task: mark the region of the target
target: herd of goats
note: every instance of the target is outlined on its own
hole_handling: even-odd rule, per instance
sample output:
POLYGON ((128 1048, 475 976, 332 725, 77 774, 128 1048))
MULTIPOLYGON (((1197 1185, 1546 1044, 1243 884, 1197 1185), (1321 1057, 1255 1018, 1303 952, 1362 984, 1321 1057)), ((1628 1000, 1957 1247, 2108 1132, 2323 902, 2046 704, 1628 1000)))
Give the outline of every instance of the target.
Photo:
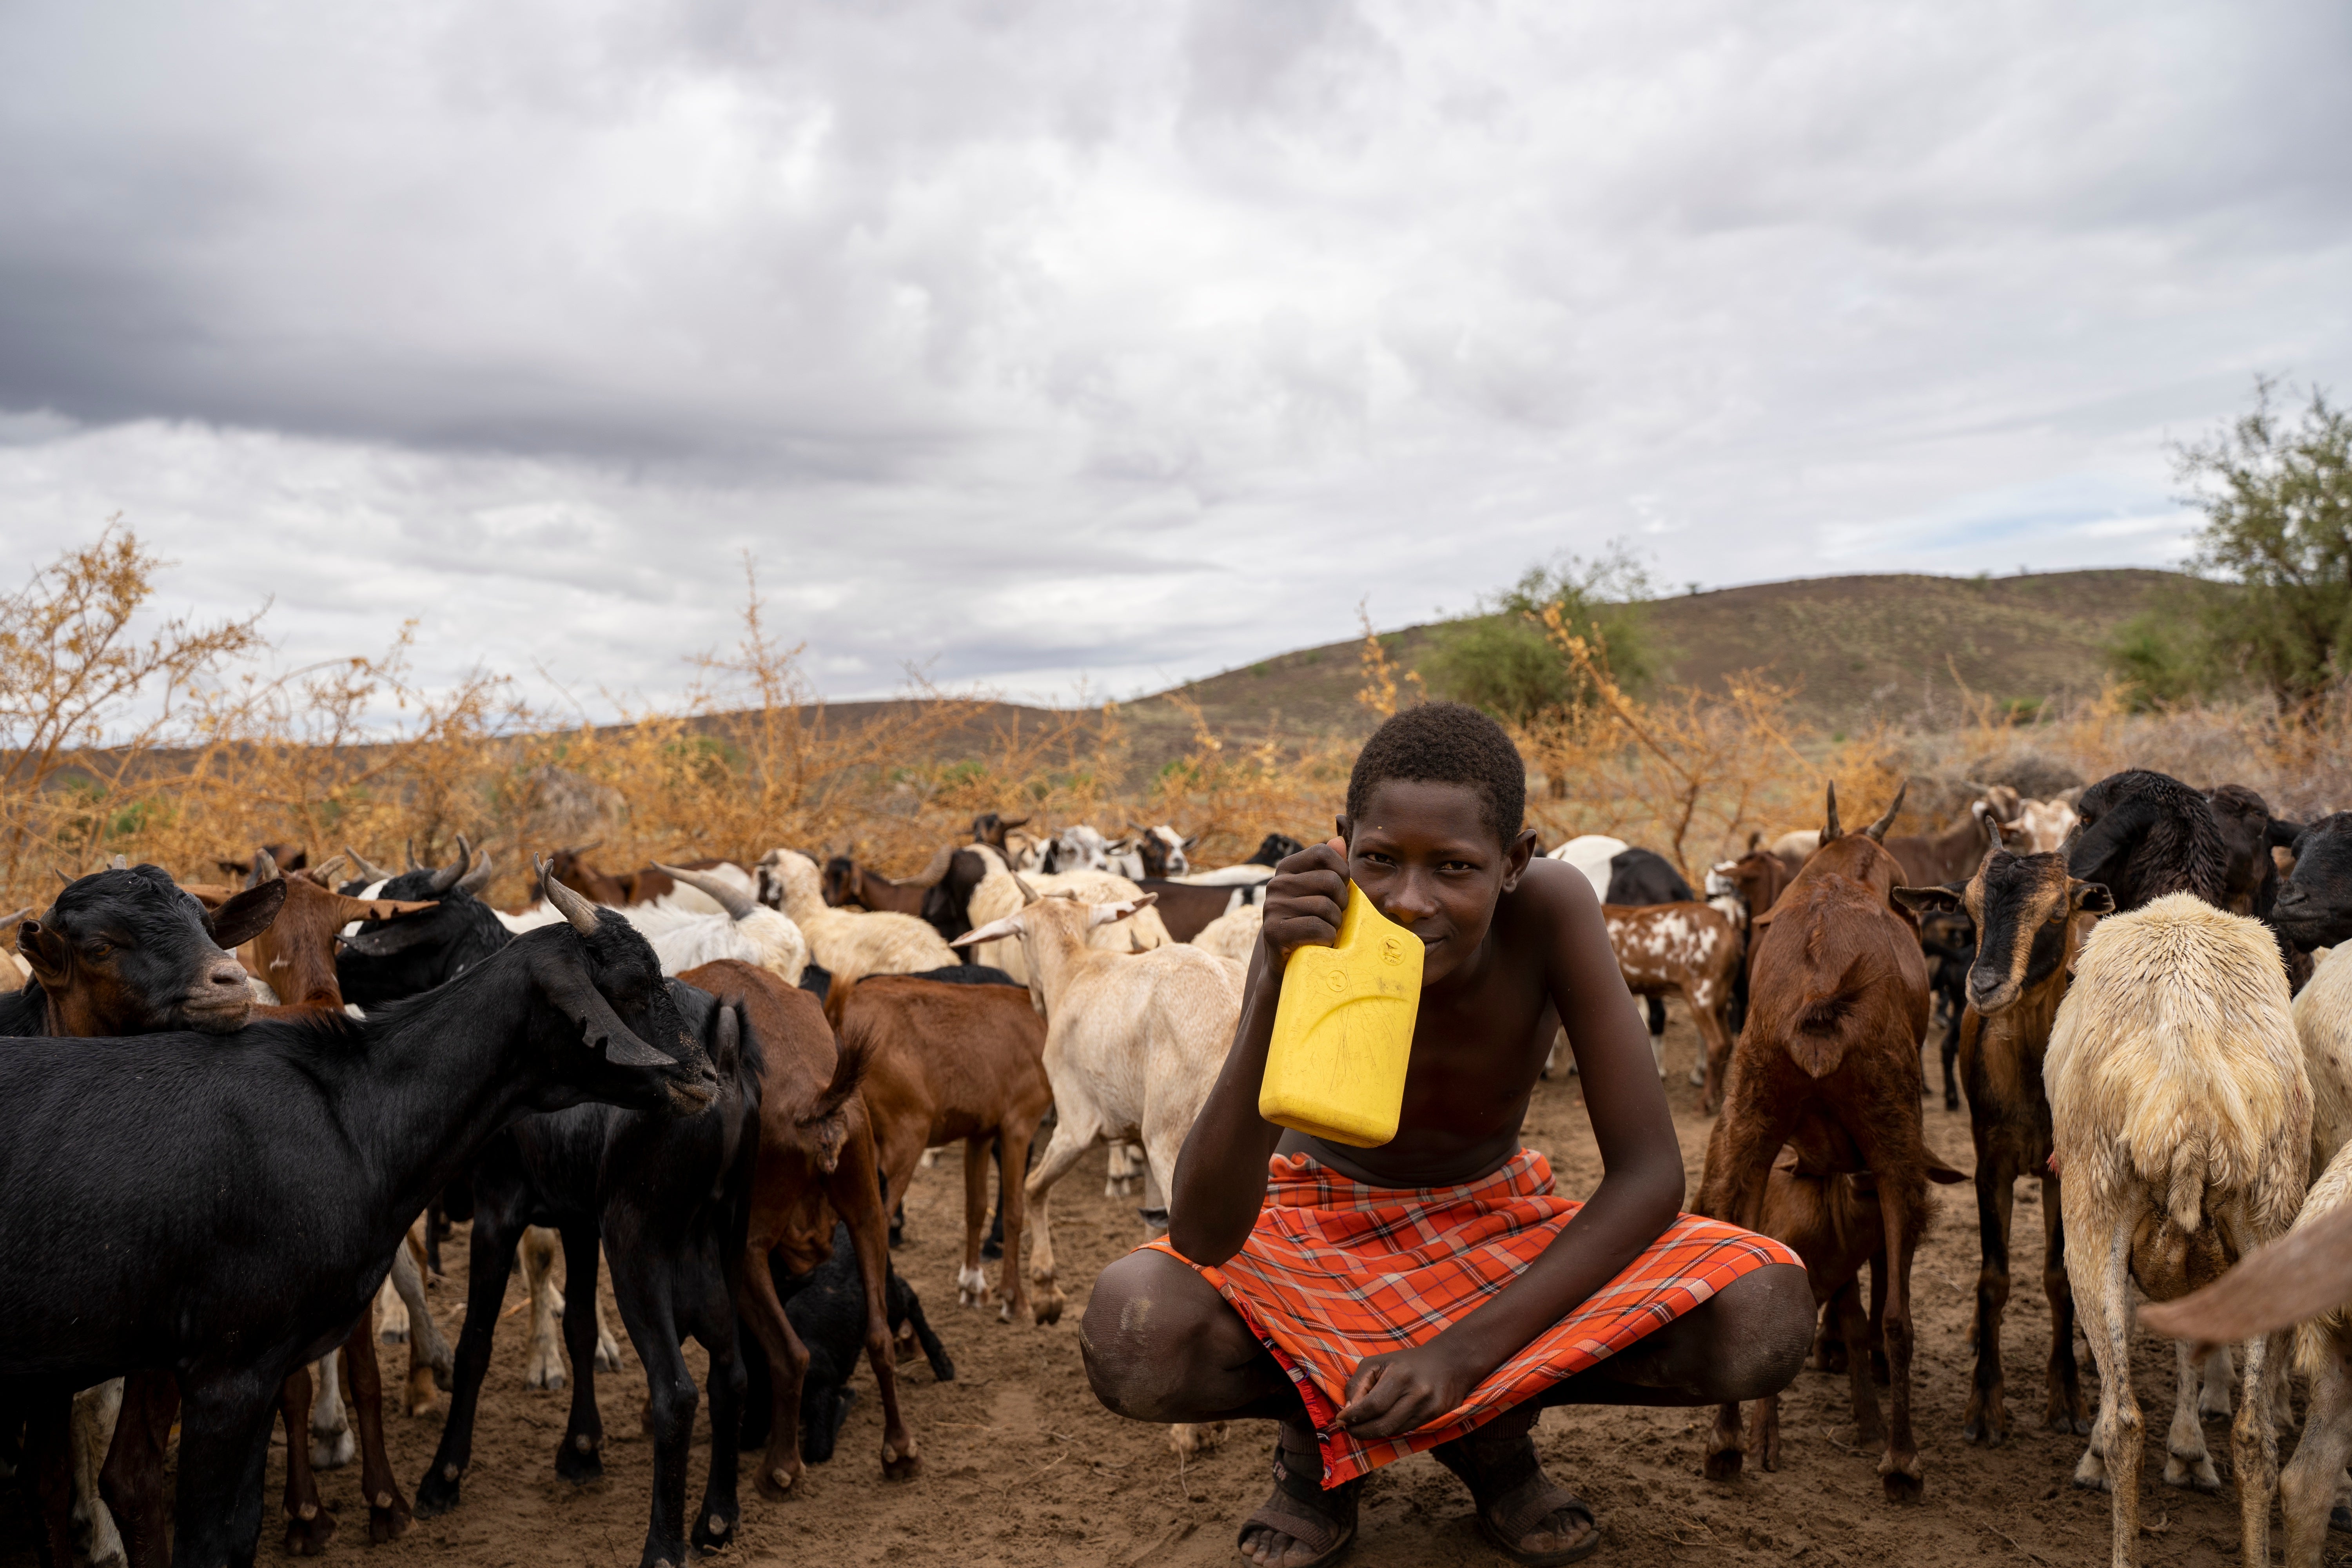
MULTIPOLYGON (((530 1298, 528 1385, 572 1389, 557 1473, 582 1481, 602 1471, 595 1375, 619 1355, 597 1300, 601 1269, 646 1374, 654 1477, 643 1563, 678 1564, 735 1539, 740 1452, 771 1498, 833 1455, 860 1352, 877 1384, 886 1476, 919 1470, 895 1367, 919 1349, 941 1379, 953 1366, 889 1255, 896 1209, 932 1149, 962 1143, 966 1203, 958 1301, 1047 1325, 1062 1314, 1047 1205, 1053 1185, 1096 1143, 1110 1145, 1110 1184, 1160 1226, 1176 1155, 1231 1044, 1266 882, 1297 842, 1273 834, 1246 864, 1197 871, 1174 828, 1035 834, 992 813, 907 881, 791 850, 611 875, 570 850, 535 866, 540 900, 519 912, 490 907, 487 853, 392 873, 349 849, 323 864, 276 845, 202 884, 118 860, 11 920, 23 989, 1 998, 0 1452, 29 1478, 49 1561, 205 1568, 255 1557, 272 1423, 286 1422, 285 1546, 315 1554, 335 1531, 314 1468, 359 1458, 372 1541, 401 1534, 414 1516, 384 1451, 379 1337, 409 1346, 395 1399, 447 1415, 414 1514, 458 1508, 501 1299, 519 1263, 530 1298), (470 1219, 468 1302, 453 1352, 425 1298, 451 1222, 470 1219), (709 1356, 709 1468, 700 1504, 685 1506, 698 1393, 680 1348, 691 1336, 709 1356), (179 1423, 175 1499, 164 1461, 179 1423)), ((2114 1493, 2114 1562, 2136 1562, 2143 1419, 2129 1378, 2133 1291, 2170 1301, 2223 1277, 2242 1256, 2352 1204, 2352 813, 2284 824, 2252 791, 2129 770, 2058 801, 1988 789, 1940 833, 1890 835, 1901 797, 1867 828, 1790 835, 1706 870, 1703 894, 1659 855, 1594 835, 1551 850, 1592 882, 1627 985, 1663 1036, 1662 996, 1682 997, 1701 1036, 1701 1109, 1718 1111, 1695 1209, 1779 1237, 1803 1258, 1823 1311, 1820 1363, 1844 1373, 1890 1500, 1922 1495, 1911 1416, 1911 1264, 1933 1182, 1965 1182, 1926 1147, 1922 1048, 1940 1016, 1945 1104, 1969 1108, 1983 1247, 1965 1436, 1999 1445, 2009 1433, 2000 1345, 2016 1182, 2039 1180, 2052 1326, 2044 1421, 2089 1438, 2074 1480, 2114 1493), (2101 1378, 2091 1420, 2074 1351, 2079 1324, 2101 1378)), ((2165 1479, 2217 1489, 2200 1418, 2229 1414, 2247 1563, 2265 1563, 2273 1490, 2283 1500, 2290 1563, 2317 1565, 2352 1447, 2352 1323, 2329 1312, 2215 1347, 2183 1340, 2165 1479), (2302 1444, 2280 1473, 2291 1361, 2309 1380, 2302 1444)), ((1710 1479, 1780 1465, 1776 1400, 1720 1412, 1703 1456, 1710 1479)), ((1174 1428, 1180 1452, 1215 1434, 1174 1428)))

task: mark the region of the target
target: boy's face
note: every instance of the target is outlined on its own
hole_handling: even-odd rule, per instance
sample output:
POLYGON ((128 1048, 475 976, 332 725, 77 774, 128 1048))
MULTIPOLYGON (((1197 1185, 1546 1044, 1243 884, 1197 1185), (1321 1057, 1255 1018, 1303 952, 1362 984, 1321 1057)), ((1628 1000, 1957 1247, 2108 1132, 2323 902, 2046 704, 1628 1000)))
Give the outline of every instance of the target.
POLYGON ((1382 915, 1412 931, 1425 942, 1423 986, 1434 985, 1465 966, 1484 942, 1501 894, 1515 888, 1532 854, 1533 834, 1524 833, 1507 849, 1484 821, 1480 795, 1469 785, 1391 779, 1375 786, 1361 815, 1339 821, 1349 844, 1349 875, 1382 915))

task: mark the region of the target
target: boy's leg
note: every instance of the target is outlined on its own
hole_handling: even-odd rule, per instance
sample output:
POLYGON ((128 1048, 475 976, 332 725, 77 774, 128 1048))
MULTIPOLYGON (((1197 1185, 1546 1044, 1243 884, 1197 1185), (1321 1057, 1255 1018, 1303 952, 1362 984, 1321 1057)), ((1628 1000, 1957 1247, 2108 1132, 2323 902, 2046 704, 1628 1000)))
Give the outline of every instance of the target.
POLYGON ((1772 1263, 1744 1275, 1700 1306, 1587 1371, 1545 1391, 1530 1402, 1538 1405, 1612 1405, 1654 1406, 1698 1406, 1752 1400, 1781 1390, 1793 1381, 1811 1348, 1817 1311, 1806 1270, 1798 1265, 1772 1263))
POLYGON ((1289 1380, 1240 1317, 1193 1268, 1161 1251, 1138 1250, 1111 1264, 1097 1278, 1081 1327, 1081 1347, 1092 1388, 1108 1409, 1131 1418, 1160 1423, 1200 1423, 1239 1418, 1305 1419, 1305 1409, 1289 1380))

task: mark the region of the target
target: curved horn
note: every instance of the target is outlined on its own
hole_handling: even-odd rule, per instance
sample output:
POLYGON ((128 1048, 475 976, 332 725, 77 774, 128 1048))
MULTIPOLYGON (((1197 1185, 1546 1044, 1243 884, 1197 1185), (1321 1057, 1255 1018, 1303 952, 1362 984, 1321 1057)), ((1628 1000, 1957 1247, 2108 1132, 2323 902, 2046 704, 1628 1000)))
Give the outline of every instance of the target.
POLYGON ((321 886, 332 889, 334 883, 334 874, 342 865, 346 858, 341 853, 331 857, 319 866, 309 868, 306 874, 321 886))
POLYGON ((900 885, 927 888, 934 887, 944 878, 949 869, 955 851, 952 847, 942 847, 935 851, 934 855, 922 870, 900 885))
POLYGON ((257 847, 253 858, 251 885, 257 887, 264 883, 280 879, 283 875, 268 847, 257 847))
POLYGON ((75 879, 72 876, 61 868, 53 865, 53 872, 59 879, 62 885, 69 888, 75 879))
POLYGON ((118 870, 130 869, 130 863, 125 854, 119 852, 110 857, 108 868, 118 870))
POLYGON ((428 892, 436 898, 451 889, 471 867, 472 850, 463 833, 457 836, 457 857, 451 864, 435 870, 428 885, 428 892))
POLYGON ((411 873, 426 868, 418 858, 415 850, 413 834, 405 842, 405 854, 407 862, 406 870, 411 873))
POLYGON ((1827 784, 1826 796, 1826 815, 1821 842, 1825 846, 1842 835, 1833 780, 1827 784))
POLYGON ((456 882, 455 890, 473 896, 490 882, 495 873, 494 858, 488 850, 478 851, 478 860, 456 882))
POLYGON ((596 907, 567 886, 555 880, 551 875, 549 862, 534 858, 534 867, 543 897, 565 917, 573 929, 583 934, 593 934, 598 930, 599 917, 596 907))
POLYGON ((697 889, 719 903, 732 921, 741 921, 760 906, 751 896, 730 883, 704 872, 686 869, 654 861, 656 868, 681 884, 697 889))
POLYGON ((1040 901, 1041 896, 1032 888, 1028 882, 1014 873, 1013 879, 1023 896, 1024 907, 1040 901))
POLYGON ((1901 808, 1907 788, 1907 777, 1898 789, 1894 800, 1882 816, 1863 831, 1872 841, 1883 843, 1885 836, 1901 808))
POLYGON ((368 881, 373 882, 390 879, 393 873, 372 863, 347 844, 343 852, 359 874, 368 881))

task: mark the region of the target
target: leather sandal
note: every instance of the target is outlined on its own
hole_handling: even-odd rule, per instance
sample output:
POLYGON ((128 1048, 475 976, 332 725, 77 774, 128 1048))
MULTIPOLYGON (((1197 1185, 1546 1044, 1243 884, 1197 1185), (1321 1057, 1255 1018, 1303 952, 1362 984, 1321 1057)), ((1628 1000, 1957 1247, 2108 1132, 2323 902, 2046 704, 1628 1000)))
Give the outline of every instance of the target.
POLYGON ((1473 1495, 1479 1531, 1494 1547, 1514 1562, 1534 1568, 1559 1568, 1591 1556, 1601 1544, 1595 1516, 1590 1505, 1544 1475, 1531 1436, 1524 1434, 1485 1440, 1477 1433, 1433 1447, 1432 1456, 1467 1484, 1473 1495), (1529 1550, 1523 1544, 1528 1537, 1562 1512, 1582 1520, 1592 1532, 1575 1545, 1550 1551, 1529 1550))
POLYGON ((1244 1521, 1236 1534, 1236 1549, 1245 1562, 1253 1562, 1245 1543, 1252 1530, 1277 1532, 1315 1553, 1309 1559, 1288 1568, 1320 1568, 1339 1559, 1357 1534, 1359 1501, 1363 1485, 1361 1478, 1328 1489, 1320 1486, 1321 1458, 1310 1434, 1306 1447, 1293 1447, 1288 1426, 1281 1426, 1272 1467, 1275 1493, 1244 1521))

